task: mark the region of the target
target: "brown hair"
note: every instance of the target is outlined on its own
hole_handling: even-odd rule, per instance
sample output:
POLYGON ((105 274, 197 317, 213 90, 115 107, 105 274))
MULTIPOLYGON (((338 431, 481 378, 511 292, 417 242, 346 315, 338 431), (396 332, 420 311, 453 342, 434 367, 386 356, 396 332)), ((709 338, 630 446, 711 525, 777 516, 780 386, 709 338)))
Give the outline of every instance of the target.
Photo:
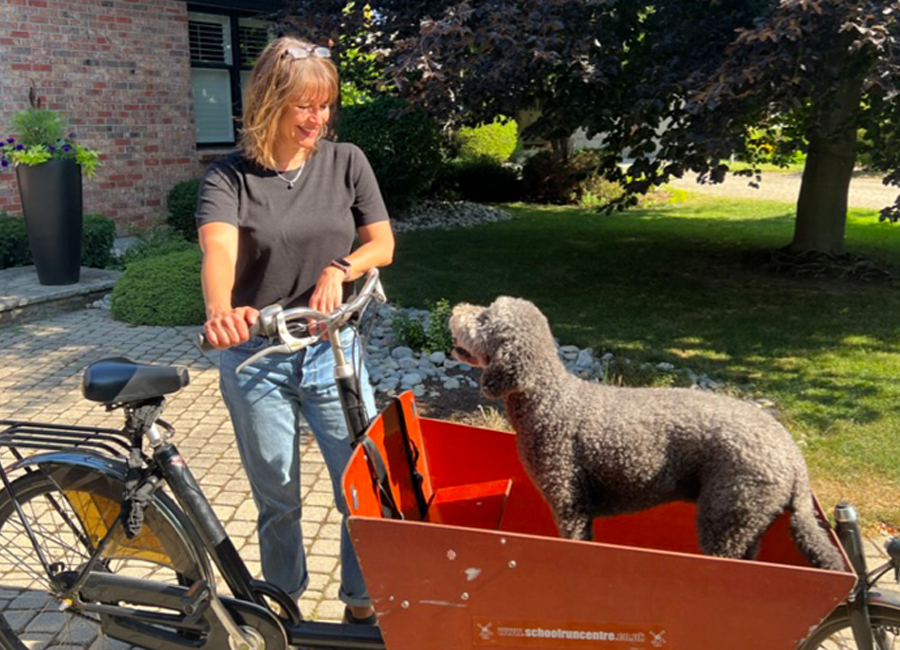
POLYGON ((286 52, 290 48, 299 47, 305 49, 315 47, 311 43, 292 37, 281 37, 268 44, 255 63, 245 95, 240 143, 241 148, 248 158, 259 164, 272 169, 277 169, 273 154, 279 118, 292 101, 301 103, 325 100, 330 105, 337 100, 339 92, 339 81, 337 69, 330 59, 313 54, 307 58, 298 60, 286 52))

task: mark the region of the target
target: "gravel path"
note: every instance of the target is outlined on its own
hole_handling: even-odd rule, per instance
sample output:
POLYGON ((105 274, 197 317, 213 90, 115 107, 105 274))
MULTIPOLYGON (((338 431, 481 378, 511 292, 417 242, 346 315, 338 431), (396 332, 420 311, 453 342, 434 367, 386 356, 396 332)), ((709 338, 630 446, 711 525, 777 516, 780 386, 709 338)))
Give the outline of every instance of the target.
MULTIPOLYGON (((698 184, 693 176, 673 181, 670 186, 703 195, 796 202, 799 194, 801 174, 792 172, 763 172, 762 181, 758 189, 748 186, 748 178, 729 176, 724 183, 715 185, 698 184)), ((882 185, 881 176, 876 174, 858 174, 852 180, 849 193, 849 203, 851 207, 861 208, 880 209, 892 204, 900 193, 900 189, 882 185)))

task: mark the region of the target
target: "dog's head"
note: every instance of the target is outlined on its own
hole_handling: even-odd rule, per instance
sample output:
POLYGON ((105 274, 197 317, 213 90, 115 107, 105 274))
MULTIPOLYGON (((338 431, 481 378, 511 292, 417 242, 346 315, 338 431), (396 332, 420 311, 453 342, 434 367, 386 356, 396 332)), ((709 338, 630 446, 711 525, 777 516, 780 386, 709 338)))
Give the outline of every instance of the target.
POLYGON ((540 382, 540 376, 547 363, 558 362, 554 343, 547 320, 534 304, 526 300, 502 296, 486 307, 462 303, 454 308, 450 321, 450 329, 454 339, 454 357, 462 362, 485 369, 481 379, 481 391, 488 399, 500 399, 512 393, 523 391, 540 382))

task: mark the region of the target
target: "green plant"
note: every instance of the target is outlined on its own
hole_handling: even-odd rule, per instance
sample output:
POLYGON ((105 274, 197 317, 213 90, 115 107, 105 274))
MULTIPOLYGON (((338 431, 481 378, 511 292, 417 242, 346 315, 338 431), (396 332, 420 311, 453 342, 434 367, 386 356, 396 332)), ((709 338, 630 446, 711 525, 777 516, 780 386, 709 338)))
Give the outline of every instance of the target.
POLYGON ((111 264, 113 256, 112 249, 115 240, 116 226, 112 219, 101 214, 84 214, 82 241, 81 262, 82 266, 94 268, 108 268, 111 264))
POLYGON ((442 167, 441 141, 438 126, 425 111, 417 107, 411 107, 403 100, 387 96, 382 96, 370 102, 346 107, 341 116, 340 139, 356 144, 366 155, 376 176, 388 207, 392 213, 401 212, 415 203, 429 188, 442 167))
POLYGON ((432 304, 429 310, 428 327, 426 332, 424 350, 430 353, 439 351, 447 353, 453 349, 453 338, 449 328, 449 322, 452 311, 450 303, 446 298, 442 298, 432 304))
MULTIPOLYGON (((81 265, 96 268, 107 268, 112 265, 112 248, 115 236, 115 223, 109 218, 99 214, 89 214, 84 216, 81 256, 81 265)), ((29 245, 25 223, 23 219, 0 213, 0 269, 33 264, 31 249, 29 245)))
POLYGON ((181 233, 186 240, 195 242, 198 238, 196 220, 195 216, 198 202, 201 179, 192 179, 178 182, 169 192, 166 199, 168 211, 166 219, 169 226, 181 233))
POLYGON ((75 142, 75 133, 68 131, 66 119, 57 112, 41 107, 41 99, 36 97, 33 86, 30 93, 30 108, 14 113, 11 119, 12 128, 18 135, 7 138, 5 142, 0 142, 0 171, 12 165, 20 165, 35 166, 52 160, 63 159, 75 160, 86 177, 91 178, 100 164, 98 152, 87 148, 75 142))
POLYGON ((392 331, 397 342, 410 348, 417 350, 423 349, 427 341, 427 336, 422 322, 411 317, 402 311, 398 311, 394 316, 392 322, 392 331))
POLYGON ((115 260, 115 267, 124 269, 134 262, 148 258, 161 256, 180 251, 196 249, 198 244, 185 240, 181 233, 168 226, 163 225, 149 228, 138 234, 136 242, 125 250, 123 254, 115 260))
POLYGON ((502 164, 491 158, 484 157, 458 161, 448 164, 446 178, 442 185, 453 194, 463 199, 478 202, 513 202, 521 199, 525 193, 517 168, 506 164, 502 164))
POLYGON ((557 152, 541 151, 528 158, 523 167, 523 181, 530 200, 541 203, 560 204, 577 204, 585 190, 585 183, 589 181, 593 182, 599 178, 600 157, 597 151, 583 150, 565 157, 557 152))
POLYGON ((205 311, 200 281, 201 253, 198 247, 136 261, 128 265, 122 277, 117 283, 112 294, 112 314, 115 319, 134 325, 199 325, 205 321, 205 311))
POLYGON ((25 225, 23 219, 9 216, 6 212, 0 212, 0 269, 26 265, 31 262, 31 252, 29 247, 25 225))
POLYGON ((459 152, 459 158, 466 160, 488 158, 500 163, 507 162, 518 146, 518 127, 515 120, 499 117, 494 122, 474 127, 461 127, 455 137, 459 152))

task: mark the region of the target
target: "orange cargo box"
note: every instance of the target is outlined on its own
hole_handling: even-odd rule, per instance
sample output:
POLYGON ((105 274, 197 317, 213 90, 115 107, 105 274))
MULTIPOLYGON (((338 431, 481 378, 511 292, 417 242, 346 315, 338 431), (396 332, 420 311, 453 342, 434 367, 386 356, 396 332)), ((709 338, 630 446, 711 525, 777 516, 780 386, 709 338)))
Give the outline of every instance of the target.
POLYGON ((388 650, 434 650, 497 647, 514 648, 644 650, 792 650, 849 594, 857 579, 848 567, 842 572, 814 569, 794 544, 784 515, 774 523, 763 539, 759 558, 751 562, 702 556, 698 548, 693 504, 673 503, 636 514, 596 521, 594 543, 559 538, 550 510, 518 460, 514 434, 418 417, 410 392, 397 399, 370 427, 368 436, 383 464, 360 444, 343 476, 343 489, 351 514, 349 525, 388 650))

